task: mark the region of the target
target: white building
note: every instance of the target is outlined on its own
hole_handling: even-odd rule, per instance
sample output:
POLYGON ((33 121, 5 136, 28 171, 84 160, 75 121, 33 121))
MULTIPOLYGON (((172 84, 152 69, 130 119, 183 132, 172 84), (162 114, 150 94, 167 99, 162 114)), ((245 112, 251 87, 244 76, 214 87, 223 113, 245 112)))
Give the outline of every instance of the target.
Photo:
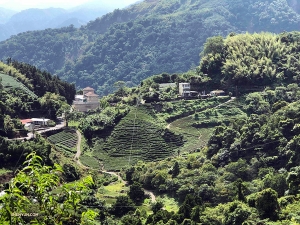
POLYGON ((73 105, 74 109, 80 112, 86 112, 89 110, 93 110, 99 107, 100 105, 99 99, 99 95, 98 95, 94 93, 94 89, 90 87, 87 87, 83 89, 83 95, 75 95, 75 100, 73 101, 73 105))
POLYGON ((31 120, 33 121, 31 123, 38 126, 48 126, 48 121, 51 119, 41 118, 32 118, 31 120))
POLYGON ((191 96, 190 95, 190 91, 191 93, 190 88, 191 90, 190 84, 191 83, 179 83, 179 95, 183 97, 191 96))

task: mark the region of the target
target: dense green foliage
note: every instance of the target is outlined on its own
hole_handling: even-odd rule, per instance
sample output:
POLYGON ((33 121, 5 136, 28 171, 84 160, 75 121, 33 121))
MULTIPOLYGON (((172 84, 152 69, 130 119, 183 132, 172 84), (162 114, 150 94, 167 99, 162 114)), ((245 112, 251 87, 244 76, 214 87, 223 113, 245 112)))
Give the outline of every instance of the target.
POLYGON ((249 34, 249 33, 237 35, 233 34, 224 39, 221 37, 214 37, 207 40, 204 51, 202 52, 203 56, 198 71, 201 74, 206 74, 212 79, 211 82, 214 86, 222 86, 225 88, 231 88, 232 91, 237 91, 233 88, 236 86, 240 92, 255 90, 269 85, 288 84, 295 82, 299 82, 298 66, 299 50, 299 32, 293 32, 289 33, 285 32, 278 35, 270 34, 272 33, 249 34))
MULTIPOLYGON (((276 35, 268 33, 236 35, 232 33, 226 38, 219 36, 207 39, 201 54, 202 59, 198 68, 182 74, 162 74, 143 80, 138 87, 130 88, 128 83, 122 81, 121 73, 138 65, 142 68, 138 76, 144 77, 153 62, 147 47, 154 41, 156 46, 163 45, 175 50, 173 43, 180 46, 176 41, 166 44, 173 33, 169 30, 181 25, 178 16, 183 11, 189 10, 195 14, 187 19, 193 23, 193 16, 203 19, 201 27, 215 22, 224 27, 231 25, 223 18, 231 18, 230 13, 240 10, 236 15, 241 28, 246 21, 252 21, 258 30, 263 29, 262 21, 271 20, 270 30, 275 31, 283 26, 277 19, 277 14, 282 13, 282 21, 290 21, 290 30, 298 20, 297 13, 290 10, 286 1, 240 1, 235 4, 225 1, 218 8, 215 1, 206 2, 198 0, 168 1, 146 1, 134 7, 144 13, 151 12, 146 19, 142 17, 134 21, 116 24, 111 27, 97 27, 97 22, 119 20, 113 16, 122 13, 126 17, 126 10, 118 10, 78 30, 70 28, 75 33, 85 32, 89 29, 94 29, 89 38, 94 41, 87 50, 89 56, 82 50, 82 57, 68 70, 73 77, 78 71, 81 84, 93 82, 95 73, 102 79, 107 69, 116 76, 112 79, 105 76, 108 86, 92 83, 99 88, 106 87, 103 92, 115 88, 115 93, 100 100, 101 110, 86 114, 74 113, 69 118, 76 121, 85 138, 82 149, 87 167, 121 170, 121 176, 127 180, 129 187, 115 173, 104 171, 100 180, 87 178, 87 185, 94 190, 78 194, 83 185, 79 180, 80 172, 69 162, 64 164, 62 178, 73 182, 58 187, 60 177, 49 167, 43 167, 37 162, 41 160, 33 155, 29 155, 36 166, 26 167, 5 188, 9 195, 2 196, 0 202, 5 221, 11 220, 9 209, 25 211, 33 205, 27 201, 27 194, 36 196, 34 206, 39 208, 45 217, 36 219, 53 219, 53 223, 72 224, 87 224, 88 217, 104 224, 168 224, 247 225, 254 224, 269 225, 300 224, 299 194, 300 188, 300 128, 300 93, 298 68, 299 50, 299 34, 295 32, 276 35), (225 89, 228 94, 237 98, 215 97, 207 99, 176 100, 177 87, 159 90, 159 83, 190 82, 195 90, 225 89), (170 36, 159 35, 162 29, 153 30, 151 38, 143 37, 148 42, 129 42, 129 33, 134 30, 136 38, 156 25, 164 27, 160 21, 163 17, 157 12, 170 12, 170 26, 166 30, 170 36), (160 199, 149 207, 149 199, 144 197, 150 193, 178 202, 176 210, 170 210, 160 199), (144 59, 142 54, 134 55, 129 48, 143 50, 148 56, 144 59), (133 64, 115 66, 120 57, 133 64), (253 14, 247 14, 243 7, 253 9, 253 14), (208 9, 197 9, 200 3, 208 9), (9 196, 19 200, 19 206, 9 196), (210 18, 210 7, 215 7, 210 18), (96 41, 97 31, 102 33, 96 41), (37 181, 47 181, 41 186, 37 181), (137 64, 141 57, 144 64, 137 64), (96 211, 87 210, 92 206, 96 211), (24 182, 23 187, 17 182, 24 182), (119 41, 125 43, 123 48, 119 41), (108 85, 114 83, 114 87, 108 85)), ((31 142, 7 142, 3 138, 0 158, 6 167, 12 167, 36 148, 48 165, 51 146, 41 137, 31 142)), ((48 112, 53 118, 67 106, 57 83, 54 93, 46 92, 38 99, 37 107, 48 112)), ((3 127, 8 131, 16 126, 10 116, 17 117, 19 105, 11 111, 3 104, 3 127)), ((76 139, 64 132, 51 137, 52 143, 64 143, 62 139, 76 139)), ((32 90, 31 81, 16 70, 12 70, 12 74, 32 90)), ((168 67, 169 52, 158 56, 163 64, 168 67)), ((140 82, 132 73, 125 81, 140 82)), ((1 87, 2 94, 10 98, 11 93, 1 87)), ((16 222, 22 222, 23 218, 13 218, 16 222)), ((4 65, 2 70, 7 72, 8 66, 4 65)), ((10 105, 19 101, 12 99, 10 105)), ((159 52, 153 47, 153 54, 159 52)), ((178 69, 176 62, 173 69, 178 69)))
POLYGON ((56 164, 52 167, 42 165, 42 158, 38 156, 33 152, 26 157, 25 166, 22 170, 18 171, 17 175, 9 183, 4 195, 0 197, 1 206, 0 211, 0 222, 5 225, 22 223, 41 224, 91 224, 98 213, 91 210, 83 210, 82 201, 82 195, 88 191, 94 184, 93 180, 91 176, 86 177, 80 181, 75 183, 76 188, 74 191, 72 188, 65 186, 62 187, 62 192, 58 195, 50 193, 58 187, 61 180, 60 177, 62 170, 60 166, 56 164), (19 216, 16 214, 27 214, 31 216, 19 216))
POLYGON ((29 81, 29 85, 33 87, 31 90, 39 97, 43 96, 48 92, 54 93, 59 95, 65 98, 69 104, 73 102, 72 101, 76 92, 74 84, 70 84, 64 81, 60 80, 60 78, 59 77, 55 75, 53 76, 49 73, 45 71, 42 71, 38 69, 34 66, 24 63, 22 63, 15 61, 10 62, 9 59, 8 61, 12 67, 16 69, 22 74, 24 74, 29 81))
POLYGON ((166 72, 170 73, 186 71, 198 64, 199 54, 206 39, 211 36, 218 35, 225 36, 232 32, 240 33, 248 31, 253 32, 267 31, 278 33, 285 31, 297 30, 299 23, 299 11, 294 5, 294 1, 279 0, 263 1, 259 0, 249 1, 213 0, 209 1, 197 0, 156 0, 154 1, 143 1, 138 4, 122 10, 116 10, 97 19, 78 29, 71 26, 59 29, 51 29, 23 33, 12 37, 0 44, 0 58, 8 57, 34 65, 43 70, 55 73, 63 79, 72 82, 76 82, 76 86, 82 87, 91 86, 96 89, 99 94, 103 95, 113 91, 113 83, 119 80, 123 80, 129 85, 136 85, 142 80, 151 75, 166 72))
POLYGON ((42 157, 43 161, 48 165, 52 165, 52 161, 49 158, 50 153, 51 151, 51 147, 46 141, 41 138, 36 138, 35 140, 31 141, 21 142, 23 141, 9 141, 2 137, 0 137, 1 141, 0 146, 1 151, 0 152, 0 163, 2 167, 10 168, 15 169, 20 166, 25 159, 27 155, 31 153, 34 149, 37 149, 37 154, 42 157))

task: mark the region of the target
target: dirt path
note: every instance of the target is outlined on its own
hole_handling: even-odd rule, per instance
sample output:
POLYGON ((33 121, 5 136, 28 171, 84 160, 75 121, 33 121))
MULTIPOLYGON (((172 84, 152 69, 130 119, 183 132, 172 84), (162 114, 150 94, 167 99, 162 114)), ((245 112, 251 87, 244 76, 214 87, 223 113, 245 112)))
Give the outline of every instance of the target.
MULTIPOLYGON (((114 172, 112 172, 103 170, 100 172, 108 174, 115 176, 119 177, 118 178, 118 180, 120 180, 123 184, 128 185, 128 182, 122 179, 122 178, 118 173, 114 172)), ((149 195, 151 199, 151 202, 154 203, 156 202, 156 197, 152 191, 148 190, 143 188, 144 191, 146 195, 149 195)))
MULTIPOLYGON (((90 168, 82 164, 79 159, 81 154, 81 148, 80 150, 81 142, 81 134, 77 129, 76 132, 78 137, 77 148, 77 152, 74 157, 74 159, 79 166, 85 169, 87 169, 96 170, 91 168, 90 168)), ((128 185, 128 182, 122 179, 123 178, 119 175, 120 174, 115 172, 109 171, 107 171, 102 169, 98 172, 109 174, 117 177, 124 185, 128 185)), ((145 189, 143 189, 146 195, 149 195, 151 198, 151 202, 154 203, 156 202, 156 197, 152 191, 145 189)))
POLYGON ((217 108, 226 104, 234 100, 235 100, 236 97, 231 97, 231 99, 225 102, 214 107, 212 108, 217 108))
POLYGON ((145 194, 150 196, 151 198, 151 202, 154 203, 156 202, 156 196, 152 193, 154 192, 144 189, 145 194))
POLYGON ((91 168, 87 167, 81 163, 79 159, 81 154, 81 137, 82 139, 81 133, 77 130, 76 129, 77 138, 78 136, 77 147, 77 151, 74 157, 74 159, 79 166, 85 169, 89 169, 91 168))

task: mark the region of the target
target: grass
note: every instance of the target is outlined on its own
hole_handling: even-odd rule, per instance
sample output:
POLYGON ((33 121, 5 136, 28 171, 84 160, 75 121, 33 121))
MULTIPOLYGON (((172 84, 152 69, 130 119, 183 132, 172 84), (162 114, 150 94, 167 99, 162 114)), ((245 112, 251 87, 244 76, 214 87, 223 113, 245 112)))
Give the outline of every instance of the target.
POLYGON ((22 90, 26 93, 34 98, 38 98, 38 96, 36 95, 25 86, 25 85, 18 81, 13 77, 6 74, 0 73, 0 77, 2 80, 2 82, 1 82, 4 88, 4 89, 17 88, 22 90))
POLYGON ((73 127, 79 128, 78 127, 80 123, 79 121, 75 121, 71 120, 72 121, 68 121, 68 126, 73 127))
POLYGON ((123 196, 127 195, 128 187, 124 186, 126 185, 121 182, 119 180, 115 182, 110 184, 107 186, 102 186, 98 189, 98 193, 96 195, 97 198, 106 202, 106 204, 111 205, 115 203, 118 196, 123 196))
POLYGON ((14 171, 3 168, 0 168, 0 175, 3 175, 9 173, 14 171))
POLYGON ((162 201, 163 204, 165 209, 170 212, 174 211, 175 213, 178 212, 179 208, 179 204, 178 203, 175 199, 170 197, 166 195, 163 195, 158 198, 158 201, 162 201))

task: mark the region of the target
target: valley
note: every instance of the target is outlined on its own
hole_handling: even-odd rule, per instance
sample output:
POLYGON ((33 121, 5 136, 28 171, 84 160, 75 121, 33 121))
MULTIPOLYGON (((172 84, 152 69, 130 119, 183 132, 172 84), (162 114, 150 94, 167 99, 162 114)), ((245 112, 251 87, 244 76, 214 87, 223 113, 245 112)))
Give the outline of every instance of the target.
POLYGON ((21 33, 0 43, 0 152, 0 224, 93 225, 300 225, 300 81, 299 66, 300 52, 299 11, 297 1, 279 0, 228 1, 180 0, 144 0, 123 9, 117 9, 79 28, 73 26, 21 33))

